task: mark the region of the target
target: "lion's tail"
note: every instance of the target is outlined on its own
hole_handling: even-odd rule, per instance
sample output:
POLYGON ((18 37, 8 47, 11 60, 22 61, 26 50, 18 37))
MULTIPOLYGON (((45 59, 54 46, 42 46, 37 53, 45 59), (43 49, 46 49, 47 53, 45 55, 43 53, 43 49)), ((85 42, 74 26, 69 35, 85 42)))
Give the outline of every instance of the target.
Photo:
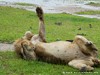
POLYGON ((43 11, 41 7, 37 7, 36 10, 37 16, 38 16, 40 21, 44 21, 43 15, 43 11))

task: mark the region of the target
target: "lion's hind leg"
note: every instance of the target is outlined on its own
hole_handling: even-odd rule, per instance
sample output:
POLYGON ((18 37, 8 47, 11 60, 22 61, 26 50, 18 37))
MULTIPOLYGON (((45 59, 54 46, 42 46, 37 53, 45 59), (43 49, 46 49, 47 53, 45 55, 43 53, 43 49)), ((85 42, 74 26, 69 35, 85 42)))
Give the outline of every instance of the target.
POLYGON ((73 60, 69 62, 68 65, 80 70, 81 72, 92 71, 94 70, 94 68, 90 66, 85 64, 85 60, 73 60))

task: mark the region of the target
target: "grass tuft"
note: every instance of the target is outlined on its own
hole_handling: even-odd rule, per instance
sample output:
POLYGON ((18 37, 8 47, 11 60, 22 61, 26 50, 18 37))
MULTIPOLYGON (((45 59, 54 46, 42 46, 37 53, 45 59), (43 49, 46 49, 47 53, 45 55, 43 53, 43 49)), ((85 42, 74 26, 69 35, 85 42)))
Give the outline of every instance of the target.
POLYGON ((77 14, 81 14, 90 15, 100 15, 100 10, 94 10, 96 11, 92 10, 88 10, 88 11, 77 12, 77 14))
POLYGON ((85 5, 97 6, 95 7, 100 7, 100 3, 91 2, 85 5))
POLYGON ((15 3, 15 4, 23 6, 32 6, 36 7, 36 5, 35 4, 25 3, 15 3))

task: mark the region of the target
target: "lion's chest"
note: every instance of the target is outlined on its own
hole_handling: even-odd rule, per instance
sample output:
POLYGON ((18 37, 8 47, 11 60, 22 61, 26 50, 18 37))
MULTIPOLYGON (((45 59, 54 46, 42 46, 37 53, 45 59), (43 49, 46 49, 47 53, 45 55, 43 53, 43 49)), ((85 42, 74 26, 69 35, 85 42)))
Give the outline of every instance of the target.
POLYGON ((72 61, 70 60, 77 58, 81 58, 79 57, 83 55, 81 52, 81 50, 80 52, 78 46, 73 45, 72 46, 70 42, 65 42, 61 41, 59 42, 50 43, 42 44, 41 47, 43 49, 39 50, 42 52, 41 55, 44 56, 46 57, 45 58, 53 59, 51 58, 56 59, 57 58, 63 60, 67 62, 72 61), (45 55, 46 55, 47 56, 45 56, 45 55))

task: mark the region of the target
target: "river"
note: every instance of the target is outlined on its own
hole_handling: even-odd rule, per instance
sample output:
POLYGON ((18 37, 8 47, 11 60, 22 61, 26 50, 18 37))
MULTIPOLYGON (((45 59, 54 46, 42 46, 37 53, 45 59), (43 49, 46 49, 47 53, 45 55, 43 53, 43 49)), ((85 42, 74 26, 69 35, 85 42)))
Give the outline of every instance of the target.
MULTIPOLYGON (((43 9, 45 13, 68 13, 77 15, 77 14, 74 13, 77 12, 91 10, 100 10, 100 7, 93 7, 95 6, 86 5, 87 3, 92 2, 100 3, 100 0, 0 0, 0 2, 4 2, 17 3, 15 2, 27 3, 36 4, 37 6, 41 6, 43 9)), ((5 3, 1 3, 0 5, 10 6, 18 8, 27 9, 25 10, 35 11, 35 7, 32 7, 22 6, 10 4, 8 3, 9 4, 5 3)), ((100 20, 100 14, 98 15, 99 14, 95 15, 84 15, 86 16, 82 15, 79 15, 80 16, 88 17, 93 18, 99 18, 100 20)))
POLYGON ((76 5, 85 4, 89 2, 94 2, 98 3, 99 2, 100 4, 100 0, 2 0, 0 1, 13 2, 20 2, 29 3, 36 4, 41 6, 54 7, 59 6, 72 5, 76 5))

